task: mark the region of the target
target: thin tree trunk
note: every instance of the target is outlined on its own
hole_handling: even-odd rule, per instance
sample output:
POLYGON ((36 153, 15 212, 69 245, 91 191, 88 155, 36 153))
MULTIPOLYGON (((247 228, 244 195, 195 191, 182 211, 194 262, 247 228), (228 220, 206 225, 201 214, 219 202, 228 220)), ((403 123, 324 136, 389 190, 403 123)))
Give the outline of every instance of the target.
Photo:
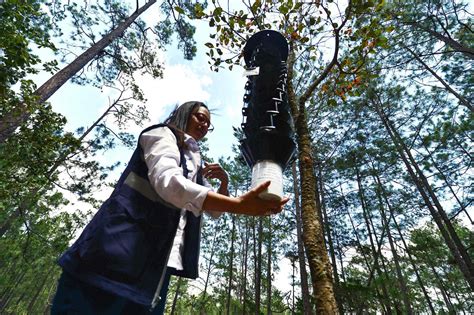
POLYGON ((474 59, 474 49, 465 46, 453 39, 437 32, 429 28, 424 27, 417 22, 415 21, 410 21, 405 23, 412 25, 421 30, 428 33, 439 40, 443 42, 454 50, 463 53, 467 58, 474 59))
POLYGON ((389 222, 391 220, 388 220, 385 212, 383 198, 382 200, 380 185, 376 191, 381 219, 382 219, 382 223, 386 228, 387 233, 387 237, 389 241, 390 248, 393 256, 393 261, 395 265, 396 273, 400 291, 401 295, 402 295, 405 309, 405 313, 410 314, 414 314, 411 306, 410 300, 408 296, 409 292, 408 288, 406 284, 406 280, 402 273, 400 264, 399 260, 400 260, 398 253, 395 247, 394 241, 391 234, 389 222))
POLYGON ((242 280, 243 292, 241 296, 242 302, 242 314, 244 315, 246 314, 247 300, 246 298, 247 294, 247 281, 248 259, 248 254, 249 244, 250 234, 249 232, 250 228, 248 224, 248 218, 245 218, 246 226, 245 243, 245 247, 243 261, 243 271, 242 280))
POLYGON ((260 315, 261 297, 261 281, 262 249, 263 227, 263 217, 258 217, 258 230, 257 251, 257 255, 255 261, 256 265, 255 272, 255 295, 256 315, 260 315))
MULTIPOLYGON (((362 179, 358 165, 355 168, 357 184, 358 184, 358 194, 362 209, 362 213, 366 227, 370 244, 371 251, 374 258, 374 266, 377 273, 380 278, 385 280, 381 284, 381 288, 384 296, 383 300, 382 305, 384 305, 388 312, 391 312, 390 299, 385 283, 388 282, 389 278, 384 264, 383 257, 380 257, 380 262, 384 271, 380 267, 379 261, 374 257, 378 257, 381 253, 378 252, 375 246, 374 237, 376 237, 375 230, 373 223, 369 215, 369 210, 366 203, 363 184, 362 183, 362 179)), ((397 306, 395 302, 395 307, 397 306)))
POLYGON ((441 278, 434 267, 434 266, 429 263, 429 266, 434 274, 436 279, 442 296, 449 313, 455 314, 455 312, 451 301, 449 297, 446 293, 447 293, 441 278))
MULTIPOLYGON (((0 238, 8 231, 16 219, 22 215, 22 213, 27 207, 29 200, 35 200, 35 195, 40 194, 44 186, 44 185, 31 190, 25 198, 21 201, 19 206, 13 211, 7 219, 0 227, 0 238)), ((82 142, 100 123, 121 100, 123 95, 124 91, 121 91, 119 95, 116 99, 90 127, 77 139, 78 143, 82 143, 82 142)), ((63 153, 54 163, 48 170, 45 176, 50 180, 54 173, 63 164, 70 154, 77 154, 77 149, 76 153, 71 151, 63 153)))
POLYGON ((26 274, 26 270, 24 270, 17 276, 16 280, 11 287, 9 287, 3 292, 2 297, 0 301, 0 314, 5 314, 6 312, 5 311, 10 301, 14 294, 15 290, 19 285, 26 274))
POLYGON ((337 231, 335 234, 335 237, 337 249, 338 254, 337 257, 339 261, 340 268, 340 272, 342 279, 343 282, 346 282, 346 279, 344 265, 342 255, 342 250, 341 246, 339 242, 339 237, 337 231))
MULTIPOLYGON (((387 277, 386 273, 382 273, 378 261, 379 257, 382 257, 382 251, 381 253, 383 241, 385 235, 386 227, 382 225, 382 230, 380 238, 377 243, 377 251, 375 256, 373 260, 373 264, 372 268, 368 267, 369 270, 369 274, 366 287, 370 287, 372 281, 374 277, 374 273, 377 272, 380 278, 387 277)), ((381 303, 382 307, 386 307, 386 313, 391 314, 392 312, 390 304, 391 302, 389 295, 386 292, 385 299, 382 299, 378 291, 376 291, 380 300, 383 302, 381 303)), ((362 314, 364 305, 365 305, 365 300, 360 306, 356 314, 362 314)), ((400 312, 396 303, 394 303, 395 308, 398 314, 400 312)), ((383 283, 382 288, 386 290, 383 283)), ((361 246, 359 242, 359 246, 361 246)))
POLYGON ((268 217, 268 234, 267 255, 267 308, 267 315, 271 315, 272 313, 272 259, 272 224, 271 217, 268 217))
POLYGON ((58 278, 57 273, 54 277, 54 280, 52 281, 48 291, 47 301, 46 299, 45 304, 43 315, 47 315, 51 313, 52 300, 53 300, 55 294, 51 294, 56 291, 58 278))
POLYGON ((226 315, 230 315, 231 298, 232 288, 233 277, 234 259, 234 252, 235 230, 235 216, 231 215, 232 228, 231 231, 231 240, 229 264, 229 277, 227 290, 226 309, 226 315))
POLYGON ((45 277, 43 279, 41 283, 38 287, 27 308, 28 312, 26 313, 31 314, 33 314, 33 308, 40 293, 42 292, 45 285, 48 279, 50 278, 51 274, 52 271, 55 266, 53 263, 50 268, 48 270, 45 277))
POLYGON ((306 268, 306 264, 302 234, 302 221, 301 216, 300 197, 297 177, 296 162, 292 164, 293 187, 294 193, 295 211, 296 225, 297 237, 298 259, 300 274, 301 285, 303 306, 303 311, 305 315, 313 315, 313 309, 310 302, 310 296, 308 284, 308 276, 306 268))
MULTIPOLYGON (((357 242, 357 246, 363 258, 369 272, 369 279, 366 287, 370 287, 374 271, 374 269, 381 278, 382 274, 378 262, 378 257, 380 254, 381 243, 379 244, 379 248, 374 258, 373 267, 371 268, 369 261, 362 246, 362 243, 351 215, 345 198, 341 187, 341 194, 343 198, 344 202, 344 207, 348 216, 357 242)), ((383 280, 380 285, 380 288, 382 290, 382 294, 380 294, 379 289, 376 287, 377 296, 383 309, 384 309, 386 313, 391 314, 392 312, 390 304, 390 301, 387 289, 385 285, 383 280)), ((361 304, 356 314, 361 314, 363 311, 364 304, 361 304)), ((383 232, 382 234, 380 242, 382 242, 383 236, 383 232)))
POLYGON ((446 176, 439 167, 431 153, 429 149, 426 145, 423 145, 429 156, 431 160, 433 165, 436 169, 446 185, 448 187, 459 206, 460 208, 460 212, 463 211, 472 224, 474 223, 468 212, 466 208, 459 199, 452 186, 449 182, 447 177, 446 176))
POLYGON ((218 231, 215 232, 214 235, 211 247, 211 252, 210 254, 206 277, 204 288, 201 300, 201 307, 200 312, 201 314, 205 314, 205 308, 207 296, 207 290, 211 273, 212 264, 215 251, 215 246, 218 233, 217 234, 218 231))
POLYGON ((183 281, 181 277, 178 277, 176 290, 175 293, 173 300, 173 302, 171 308, 170 315, 174 315, 175 313, 177 302, 180 292, 180 288, 182 284, 182 280, 183 281))

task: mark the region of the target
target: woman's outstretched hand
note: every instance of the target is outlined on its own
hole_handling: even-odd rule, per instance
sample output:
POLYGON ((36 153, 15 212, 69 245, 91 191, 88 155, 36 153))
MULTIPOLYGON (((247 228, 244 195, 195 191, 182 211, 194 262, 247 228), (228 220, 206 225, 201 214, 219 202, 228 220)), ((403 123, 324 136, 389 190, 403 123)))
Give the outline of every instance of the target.
POLYGON ((261 216, 275 214, 281 212, 284 205, 288 202, 289 198, 286 197, 281 200, 265 200, 260 198, 259 195, 261 193, 270 185, 270 181, 268 181, 247 192, 239 197, 231 197, 211 191, 209 191, 206 198, 203 203, 202 208, 203 210, 235 213, 256 216, 261 216))
POLYGON ((289 198, 287 196, 281 200, 265 200, 260 198, 258 195, 268 188, 271 182, 267 181, 244 194, 237 198, 240 200, 239 205, 237 209, 240 213, 249 215, 253 215, 257 216, 274 214, 278 213, 282 211, 284 205, 288 202, 289 198))

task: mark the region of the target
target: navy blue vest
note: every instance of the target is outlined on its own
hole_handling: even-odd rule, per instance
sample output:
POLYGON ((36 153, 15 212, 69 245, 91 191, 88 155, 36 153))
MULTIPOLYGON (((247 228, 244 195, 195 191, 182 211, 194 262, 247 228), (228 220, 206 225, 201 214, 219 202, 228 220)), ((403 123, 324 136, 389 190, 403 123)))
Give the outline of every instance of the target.
MULTIPOLYGON (((148 169, 144 160, 143 151, 139 143, 127 167, 121 176, 111 196, 104 203, 84 230, 78 240, 60 257, 59 264, 73 276, 87 283, 144 305, 150 305, 167 263, 180 218, 180 210, 162 200, 154 190, 148 179, 148 169)), ((187 212, 187 221, 185 229, 185 239, 183 253, 183 270, 174 274, 194 279, 198 277, 198 265, 201 217, 195 217, 191 212, 187 212)), ((188 174, 184 153, 181 148, 181 165, 185 178, 188 174)), ((158 124, 145 129, 142 133, 166 125, 158 124)), ((196 181, 202 185, 202 175, 200 169, 196 181)))

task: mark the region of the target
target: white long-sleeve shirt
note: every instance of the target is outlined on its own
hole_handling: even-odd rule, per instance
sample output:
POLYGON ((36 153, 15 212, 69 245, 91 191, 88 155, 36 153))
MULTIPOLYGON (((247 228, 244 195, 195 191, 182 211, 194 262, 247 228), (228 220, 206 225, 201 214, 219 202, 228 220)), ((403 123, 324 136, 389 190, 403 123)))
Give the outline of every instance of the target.
MULTIPOLYGON (((191 211, 196 217, 200 215, 202 211, 202 206, 207 194, 211 189, 206 180, 204 180, 206 186, 202 186, 196 183, 198 170, 201 165, 201 158, 198 143, 190 136, 185 134, 185 142, 189 148, 184 150, 185 163, 189 172, 187 178, 184 177, 182 168, 180 165, 180 154, 177 144, 177 139, 171 130, 166 127, 159 127, 151 130, 142 134, 139 141, 144 153, 144 157, 148 168, 148 175, 150 183, 160 197, 165 201, 181 209, 179 225, 176 233, 168 262, 168 266, 181 270, 183 269, 182 260, 182 251, 184 243, 184 229, 186 225, 186 211, 191 211)), ((217 217, 218 213, 210 213, 213 217, 217 217)))

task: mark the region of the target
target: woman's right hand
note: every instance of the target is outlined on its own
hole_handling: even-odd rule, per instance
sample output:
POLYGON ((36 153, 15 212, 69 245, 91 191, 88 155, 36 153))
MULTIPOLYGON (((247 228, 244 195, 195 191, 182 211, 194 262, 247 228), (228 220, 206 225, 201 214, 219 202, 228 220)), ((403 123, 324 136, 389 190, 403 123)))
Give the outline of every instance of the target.
POLYGON ((288 202, 289 198, 287 196, 281 200, 269 200, 261 199, 258 195, 268 188, 271 182, 267 181, 268 182, 263 183, 237 198, 239 199, 238 211, 243 214, 258 216, 265 215, 269 215, 278 213, 282 211, 284 205, 288 202))

